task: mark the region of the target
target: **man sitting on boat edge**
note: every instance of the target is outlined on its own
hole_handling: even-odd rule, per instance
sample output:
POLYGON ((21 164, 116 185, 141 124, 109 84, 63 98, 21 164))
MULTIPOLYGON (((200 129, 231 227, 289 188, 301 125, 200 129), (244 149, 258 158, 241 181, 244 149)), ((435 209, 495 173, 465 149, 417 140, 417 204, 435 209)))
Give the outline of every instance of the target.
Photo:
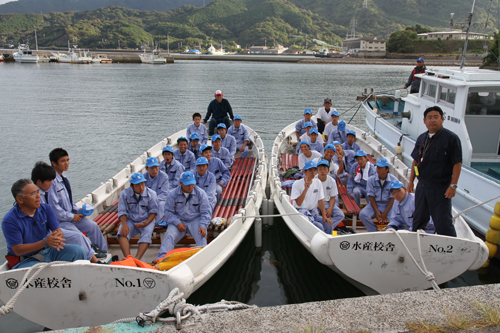
POLYGON ((59 223, 52 209, 49 205, 41 203, 39 189, 28 179, 20 179, 12 185, 11 190, 16 202, 10 210, 4 217, 2 223, 2 230, 7 243, 8 256, 9 266, 13 269, 30 267, 41 262, 64 261, 72 262, 78 260, 85 260, 86 256, 84 249, 78 245, 70 244, 66 245, 59 223))
POLYGON ((182 174, 178 187, 169 192, 165 208, 165 214, 169 225, 164 237, 158 254, 157 259, 161 259, 165 254, 174 249, 175 245, 188 232, 194 239, 197 246, 203 246, 207 244, 206 236, 211 217, 210 210, 211 205, 209 203, 207 194, 201 188, 196 185, 196 180, 193 173, 187 171, 182 174))
POLYGON ((155 192, 145 186, 146 180, 142 173, 135 173, 130 176, 130 186, 121 192, 118 205, 118 216, 121 223, 117 235, 122 252, 125 258, 130 255, 130 239, 140 233, 140 237, 138 241, 138 249, 135 258, 140 260, 151 243, 151 238, 155 225, 153 222, 158 213, 158 207, 157 196, 155 192))

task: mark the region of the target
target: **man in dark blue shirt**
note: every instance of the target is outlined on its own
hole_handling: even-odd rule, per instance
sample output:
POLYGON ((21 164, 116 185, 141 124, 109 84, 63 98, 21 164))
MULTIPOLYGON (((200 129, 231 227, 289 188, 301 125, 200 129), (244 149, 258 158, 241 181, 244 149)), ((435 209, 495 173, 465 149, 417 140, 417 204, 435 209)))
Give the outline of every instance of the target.
POLYGON ((38 187, 32 183, 30 179, 20 179, 13 184, 11 190, 16 202, 14 206, 4 217, 2 223, 2 230, 7 242, 8 257, 16 258, 18 262, 12 268, 21 268, 30 267, 40 262, 65 261, 86 260, 86 255, 84 249, 80 246, 72 244, 65 244, 62 232, 60 228, 59 223, 52 209, 49 205, 40 203, 40 193, 38 187))
POLYGON ((202 123, 205 124, 210 119, 209 125, 209 136, 212 136, 214 134, 214 130, 219 123, 224 123, 228 129, 231 126, 228 116, 228 113, 231 120, 234 120, 232 109, 230 104, 227 100, 223 98, 223 94, 221 90, 217 90, 215 93, 215 99, 211 101, 207 109, 207 113, 202 123), (210 118, 212 115, 212 120, 210 118))
POLYGON ((429 131, 420 135, 417 140, 413 151, 411 155, 414 160, 412 166, 410 180, 408 187, 409 194, 413 191, 415 176, 419 178, 415 193, 415 209, 413 221, 413 231, 425 228, 431 217, 434 222, 437 234, 456 237, 456 232, 453 224, 451 199, 455 196, 462 165, 462 152, 460 139, 456 134, 443 127, 444 118, 442 110, 437 105, 424 110, 424 122, 429 131))

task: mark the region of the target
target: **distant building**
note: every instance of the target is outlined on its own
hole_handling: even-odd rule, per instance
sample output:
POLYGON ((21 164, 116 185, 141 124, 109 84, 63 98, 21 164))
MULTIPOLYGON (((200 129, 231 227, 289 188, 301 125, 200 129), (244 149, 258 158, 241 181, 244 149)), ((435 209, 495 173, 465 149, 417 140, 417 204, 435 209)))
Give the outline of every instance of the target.
POLYGON ((251 46, 249 52, 251 54, 280 54, 284 52, 285 48, 281 45, 278 45, 274 48, 269 48, 266 46, 251 46))
MULTIPOLYGON (((446 30, 448 31, 443 31, 424 33, 418 34, 416 35, 424 40, 435 40, 439 39, 444 40, 466 40, 466 33, 461 30, 446 30)), ((469 39, 493 39, 493 37, 488 37, 488 35, 481 33, 469 32, 469 39)))
POLYGON ((362 37, 360 38, 348 38, 343 41, 343 52, 347 52, 353 50, 365 52, 381 52, 386 53, 386 41, 382 40, 378 40, 377 37, 373 38, 368 38, 362 37))

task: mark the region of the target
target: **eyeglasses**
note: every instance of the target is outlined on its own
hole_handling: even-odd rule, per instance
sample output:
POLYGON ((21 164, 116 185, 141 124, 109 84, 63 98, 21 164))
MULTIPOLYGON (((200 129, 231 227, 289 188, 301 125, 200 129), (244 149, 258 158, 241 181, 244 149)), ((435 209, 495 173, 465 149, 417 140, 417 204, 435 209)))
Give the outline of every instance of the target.
POLYGON ((40 193, 38 189, 37 191, 36 191, 29 193, 23 195, 23 196, 27 196, 36 197, 40 193))
POLYGON ((443 118, 439 115, 434 115, 436 116, 427 116, 426 119, 431 120, 437 120, 443 118))

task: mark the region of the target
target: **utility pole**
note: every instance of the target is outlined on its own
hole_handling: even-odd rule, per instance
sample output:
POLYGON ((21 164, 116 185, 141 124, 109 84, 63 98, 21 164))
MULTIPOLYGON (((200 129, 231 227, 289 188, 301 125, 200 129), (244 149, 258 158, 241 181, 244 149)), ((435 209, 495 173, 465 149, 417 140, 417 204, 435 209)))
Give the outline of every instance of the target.
POLYGON ((169 54, 169 31, 167 34, 167 54, 169 54))
POLYGON ((120 49, 120 40, 118 38, 118 49, 120 49))

